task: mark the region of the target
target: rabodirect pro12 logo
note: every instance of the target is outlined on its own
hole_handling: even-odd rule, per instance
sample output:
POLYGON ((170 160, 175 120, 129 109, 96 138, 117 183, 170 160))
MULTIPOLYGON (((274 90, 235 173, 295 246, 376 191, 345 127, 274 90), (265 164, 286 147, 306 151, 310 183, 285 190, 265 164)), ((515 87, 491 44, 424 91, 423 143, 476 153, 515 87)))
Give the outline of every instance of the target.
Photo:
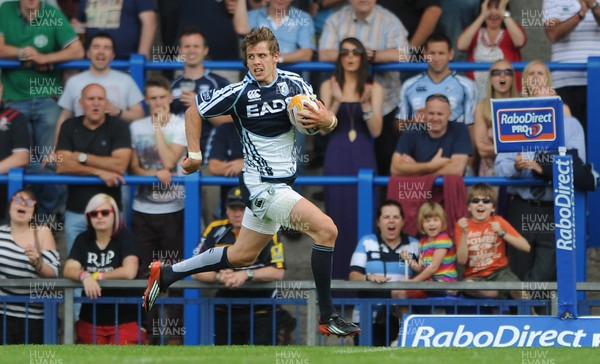
POLYGON ((499 109, 496 113, 496 120, 499 140, 502 142, 520 142, 543 141, 554 141, 556 138, 556 127, 555 125, 556 117, 554 109, 550 107, 542 108, 514 109, 499 109))

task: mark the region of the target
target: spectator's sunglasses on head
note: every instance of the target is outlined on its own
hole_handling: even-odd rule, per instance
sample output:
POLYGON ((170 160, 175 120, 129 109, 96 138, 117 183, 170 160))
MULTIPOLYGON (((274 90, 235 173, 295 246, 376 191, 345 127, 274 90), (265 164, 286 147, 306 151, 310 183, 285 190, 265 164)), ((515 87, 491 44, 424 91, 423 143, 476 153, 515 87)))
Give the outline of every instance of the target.
POLYGON ((490 71, 490 75, 493 76, 498 76, 502 75, 507 76, 512 76, 514 75, 514 71, 511 69, 494 69, 490 71))
POLYGON ((28 198, 24 198, 20 196, 15 196, 12 198, 12 202, 13 202, 20 205, 24 204, 30 207, 35 205, 36 203, 36 201, 32 199, 28 198))
POLYGON ((340 55, 342 56, 346 56, 350 54, 351 53, 356 56, 360 56, 364 53, 362 49, 360 48, 355 48, 351 50, 346 48, 341 48, 339 52, 340 55))
POLYGON ((441 94, 432 94, 426 98, 426 103, 432 100, 437 100, 450 104, 449 100, 445 95, 441 94))
POLYGON ((470 199, 470 203, 477 204, 480 202, 483 202, 484 204, 488 204, 492 203, 492 199, 488 197, 484 198, 477 198, 475 197, 470 199))
POLYGON ((115 211, 112 209, 102 209, 100 210, 94 210, 87 213, 91 218, 95 218, 99 216, 97 215, 101 215, 103 217, 107 217, 112 213, 115 211))

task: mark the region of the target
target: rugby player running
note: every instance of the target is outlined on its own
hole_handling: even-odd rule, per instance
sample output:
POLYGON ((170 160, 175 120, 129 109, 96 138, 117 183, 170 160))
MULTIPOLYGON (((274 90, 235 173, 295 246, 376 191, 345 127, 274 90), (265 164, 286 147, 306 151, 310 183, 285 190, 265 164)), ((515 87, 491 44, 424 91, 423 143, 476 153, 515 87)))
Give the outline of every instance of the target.
MULTIPOLYGON (((295 129, 289 121, 286 108, 290 98, 297 94, 313 94, 312 86, 306 83, 298 74, 276 69, 280 55, 278 41, 267 27, 256 29, 246 35, 242 43, 243 63, 249 71, 242 81, 199 95, 196 100, 197 106, 189 107, 185 114, 188 155, 181 163, 185 174, 197 172, 202 160, 199 146, 202 119, 227 114, 232 116, 241 139, 244 153, 244 167, 240 180, 242 196, 247 207, 236 244, 228 247, 215 247, 203 253, 171 266, 161 266, 160 261, 151 263, 149 281, 143 298, 145 310, 150 310, 159 294, 176 281, 195 273, 248 267, 255 261, 259 253, 268 243, 274 233, 283 225, 306 233, 315 241, 312 247, 311 266, 317 292, 320 315, 320 332, 325 335, 354 336, 361 331, 358 326, 340 317, 333 306, 330 288, 334 245, 337 237, 337 229, 332 219, 290 187, 296 176, 295 129)), ((317 100, 318 109, 309 105, 309 112, 301 112, 305 128, 317 127, 327 134, 337 126, 336 116, 317 100)), ((246 269, 248 280, 260 281, 261 277, 250 269, 246 269)))

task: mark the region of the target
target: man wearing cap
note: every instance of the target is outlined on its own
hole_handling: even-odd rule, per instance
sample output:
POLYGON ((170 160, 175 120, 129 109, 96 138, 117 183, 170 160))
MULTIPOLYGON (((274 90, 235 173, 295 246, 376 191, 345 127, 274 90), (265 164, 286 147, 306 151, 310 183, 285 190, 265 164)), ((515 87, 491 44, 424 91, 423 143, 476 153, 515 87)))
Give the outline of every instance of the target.
MULTIPOLYGON (((265 289, 239 290, 235 289, 250 281, 267 282, 283 280, 285 267, 283 247, 276 233, 251 266, 238 269, 224 269, 217 272, 205 272, 192 275, 194 279, 207 283, 219 283, 227 288, 216 291, 216 297, 237 298, 258 297, 269 298, 273 297, 273 290, 265 289)), ((216 305, 215 310, 215 320, 214 345, 220 345, 273 345, 272 319, 273 315, 271 305, 254 305, 252 313, 249 305, 231 304, 231 322, 229 323, 228 305, 216 305), (254 315, 254 341, 250 342, 250 317, 254 315), (231 342, 228 342, 228 330, 231 326, 231 342)), ((239 187, 235 187, 228 192, 225 205, 227 218, 215 221, 207 227, 194 253, 196 255, 217 246, 231 246, 236 242, 242 223, 245 207, 239 187)))

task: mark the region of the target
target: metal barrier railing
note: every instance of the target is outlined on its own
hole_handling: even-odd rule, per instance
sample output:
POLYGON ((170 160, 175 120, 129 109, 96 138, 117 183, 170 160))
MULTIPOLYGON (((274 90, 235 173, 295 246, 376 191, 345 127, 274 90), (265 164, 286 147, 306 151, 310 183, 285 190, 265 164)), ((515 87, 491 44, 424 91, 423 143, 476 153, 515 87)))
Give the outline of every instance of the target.
MULTIPOLYGON (((161 297, 156 301, 160 311, 167 305, 172 304, 185 305, 201 313, 196 321, 185 319, 186 336, 193 327, 197 327, 202 334, 185 344, 196 345, 209 345, 213 343, 211 334, 214 330, 214 306, 219 304, 290 305, 296 306, 296 344, 316 345, 320 343, 320 337, 317 332, 316 291, 313 281, 293 281, 287 288, 303 294, 290 298, 197 298, 161 297), (299 306, 305 306, 306 315, 304 322, 300 321, 299 306), (301 333, 307 335, 304 343, 299 342, 301 333)), ((556 294, 549 294, 539 299, 525 300, 511 300, 464 298, 386 299, 364 298, 336 298, 333 303, 342 307, 342 313, 352 306, 360 306, 360 320, 363 333, 359 339, 359 345, 371 345, 372 309, 378 305, 396 305, 407 306, 411 312, 416 307, 425 307, 430 314, 437 308, 442 308, 446 314, 465 313, 465 309, 472 313, 488 313, 491 308, 503 313, 507 308, 514 307, 519 314, 528 314, 531 307, 543 307, 552 314, 556 313, 556 294)), ((141 298, 135 297, 104 297, 94 300, 84 297, 73 297, 73 289, 82 287, 80 283, 65 279, 43 280, 13 279, 0 281, 2 287, 44 287, 55 294, 43 295, 44 298, 32 291, 33 296, 0 296, 0 309, 7 302, 16 302, 27 303, 33 299, 36 303, 43 303, 45 308, 45 343, 58 343, 58 306, 63 305, 63 334, 62 343, 68 344, 76 342, 73 331, 73 306, 74 302, 133 304, 138 304, 138 324, 142 321, 141 298)), ((556 282, 455 282, 449 283, 427 282, 390 282, 383 285, 366 282, 336 281, 332 281, 332 290, 337 291, 398 290, 457 290, 461 291, 482 290, 496 290, 501 291, 518 290, 556 292, 556 282)), ((101 282, 102 288, 143 289, 146 285, 146 280, 106 280, 101 282)), ((219 285, 206 284, 188 280, 175 283, 171 288, 202 289, 222 289, 219 285)), ((253 281, 239 289, 281 289, 281 282, 258 283, 253 281)), ((600 291, 600 283, 579 282, 576 287, 578 291, 600 291)), ((589 314, 591 307, 600 306, 600 300, 580 300, 580 307, 585 307, 582 313, 589 314)))

